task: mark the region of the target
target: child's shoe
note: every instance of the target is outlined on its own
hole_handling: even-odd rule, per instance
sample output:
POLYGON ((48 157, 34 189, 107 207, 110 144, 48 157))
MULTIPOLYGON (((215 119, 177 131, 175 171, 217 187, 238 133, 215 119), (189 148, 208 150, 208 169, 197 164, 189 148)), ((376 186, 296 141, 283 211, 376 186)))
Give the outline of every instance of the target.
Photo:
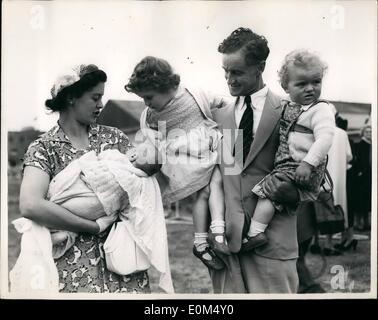
POLYGON ((220 254, 230 255, 231 253, 226 242, 226 238, 224 233, 217 233, 209 232, 208 237, 208 242, 212 248, 216 253, 222 253, 220 254), (218 238, 219 240, 219 236, 222 240, 221 242, 217 241, 218 238))
POLYGON ((196 247, 194 245, 193 247, 193 254, 198 258, 209 268, 217 270, 222 270, 225 266, 224 262, 218 257, 216 255, 214 251, 208 246, 202 251, 198 251, 196 247), (205 258, 205 254, 207 254, 212 258, 209 260, 205 258))
POLYGON ((260 233, 253 237, 251 237, 247 236, 247 240, 244 244, 243 242, 242 245, 241 250, 244 252, 250 251, 256 248, 266 244, 268 242, 268 238, 266 237, 265 233, 260 233))

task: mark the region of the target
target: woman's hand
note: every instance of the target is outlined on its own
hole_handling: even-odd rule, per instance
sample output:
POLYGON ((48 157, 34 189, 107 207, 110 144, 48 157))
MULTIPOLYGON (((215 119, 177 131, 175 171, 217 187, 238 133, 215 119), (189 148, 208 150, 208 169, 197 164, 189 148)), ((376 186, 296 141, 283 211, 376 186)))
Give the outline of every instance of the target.
POLYGON ((119 214, 117 213, 119 212, 116 212, 112 214, 108 216, 108 215, 103 216, 96 220, 96 223, 98 227, 98 229, 97 233, 100 233, 104 231, 105 230, 117 220, 119 214))
POLYGON ((306 184, 309 182, 310 178, 313 168, 313 166, 308 163, 304 161, 303 160, 297 168, 295 174, 295 181, 300 185, 306 184))
POLYGON ((51 237, 52 243, 54 246, 59 245, 63 245, 66 240, 67 242, 68 237, 68 233, 64 231, 53 231, 55 232, 51 232, 51 237))
POLYGON ((87 233, 94 234, 95 234, 95 235, 100 233, 101 231, 101 229, 99 225, 96 221, 89 221, 92 223, 92 227, 91 225, 90 230, 87 231, 87 233))

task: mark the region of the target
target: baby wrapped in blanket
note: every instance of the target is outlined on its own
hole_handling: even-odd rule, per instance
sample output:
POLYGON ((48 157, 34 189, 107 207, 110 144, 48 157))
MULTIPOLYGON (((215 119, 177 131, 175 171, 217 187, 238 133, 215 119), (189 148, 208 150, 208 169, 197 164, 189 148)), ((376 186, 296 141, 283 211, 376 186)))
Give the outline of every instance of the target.
MULTIPOLYGON (((119 214, 121 218, 128 219, 124 212, 129 204, 128 194, 118 181, 121 175, 129 190, 134 185, 139 185, 139 177, 148 177, 157 172, 161 167, 159 159, 159 154, 153 143, 151 135, 146 134, 146 139, 142 143, 125 155, 116 150, 105 150, 97 156, 94 151, 85 154, 80 158, 74 161, 57 175, 50 183, 47 196, 50 201, 60 205, 76 215, 89 220, 95 221, 99 224, 100 232, 104 231, 116 219, 119 214), (123 173, 119 175, 114 174, 119 171, 123 173)), ((76 233, 58 230, 52 230, 51 235, 53 246, 53 257, 56 259, 60 257, 72 246, 75 241, 76 233)))
MULTIPOLYGON (((122 154, 117 150, 106 150, 97 155, 92 151, 85 154, 80 158, 74 161, 58 174, 50 183, 48 193, 48 199, 62 206, 73 213, 81 217, 92 220, 96 220, 102 231, 114 221, 118 219, 124 228, 119 227, 119 231, 126 230, 149 261, 161 274, 159 286, 167 292, 173 292, 168 256, 167 236, 160 190, 156 179, 150 176, 161 168, 157 150, 151 140, 147 139, 127 155, 122 154)), ((51 234, 53 258, 61 257, 74 243, 76 234, 72 232, 53 230, 51 234)), ((20 218, 13 222, 17 230, 28 229, 21 226, 29 219, 20 218)), ((17 275, 17 269, 26 270, 16 264, 11 273, 11 285, 12 283, 12 275, 17 275)), ((13 276, 14 282, 17 281, 17 277, 13 276)), ((38 225, 38 234, 42 234, 40 230, 38 225)), ((33 231, 36 235, 36 227, 33 231)))

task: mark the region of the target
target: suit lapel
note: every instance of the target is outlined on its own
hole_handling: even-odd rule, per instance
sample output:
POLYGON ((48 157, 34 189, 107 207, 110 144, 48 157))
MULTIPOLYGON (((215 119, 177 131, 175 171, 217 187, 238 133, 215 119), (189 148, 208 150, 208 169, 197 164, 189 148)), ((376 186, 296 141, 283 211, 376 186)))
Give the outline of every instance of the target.
POLYGON ((232 155, 237 136, 237 127, 235 119, 235 108, 238 102, 239 97, 225 107, 218 110, 221 112, 217 112, 214 119, 215 119, 219 126, 219 129, 221 129, 223 134, 222 145, 223 143, 223 157, 227 157, 223 160, 227 163, 232 163, 236 162, 238 167, 241 172, 243 164, 235 159, 232 155))
POLYGON ((267 95, 262 114, 255 136, 248 155, 244 164, 243 170, 253 161, 268 139, 271 135, 275 127, 277 122, 280 118, 281 114, 281 110, 279 101, 279 98, 274 96, 269 89, 267 95))
MULTIPOLYGON (((223 139, 229 151, 230 155, 233 153, 235 142, 236 144, 237 134, 237 130, 238 128, 236 124, 235 115, 235 108, 239 100, 239 96, 238 98, 236 98, 234 103, 229 105, 229 110, 228 108, 227 112, 223 113, 224 117, 223 122, 223 128, 224 135, 223 139), (224 129, 228 129, 227 135, 224 134, 226 133, 224 129)), ((233 160, 237 162, 240 169, 243 167, 243 163, 238 161, 235 159, 233 160)))
POLYGON ((233 103, 229 103, 226 107, 226 111, 221 113, 222 118, 221 121, 223 128, 228 129, 237 129, 235 118, 235 106, 237 105, 239 97, 237 97, 233 103))

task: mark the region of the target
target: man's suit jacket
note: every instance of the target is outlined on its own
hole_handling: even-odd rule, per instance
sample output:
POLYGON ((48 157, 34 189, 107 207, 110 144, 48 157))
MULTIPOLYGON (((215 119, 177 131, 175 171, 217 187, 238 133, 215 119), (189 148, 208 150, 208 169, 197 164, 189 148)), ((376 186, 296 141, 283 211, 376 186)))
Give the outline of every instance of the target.
MULTIPOLYGON (((235 106, 238 100, 224 107, 212 110, 214 119, 218 124, 224 135, 222 144, 220 168, 222 172, 226 207, 226 234, 230 249, 234 253, 238 253, 241 247, 242 236, 245 236, 249 226, 250 220, 253 215, 258 199, 251 191, 253 187, 273 169, 275 155, 279 141, 279 121, 281 114, 280 102, 281 98, 275 95, 269 90, 267 95, 260 122, 256 132, 255 137, 244 165, 231 155, 235 144, 236 134, 230 136, 230 133, 237 129, 235 118, 235 106)), ((276 212, 266 231, 267 236, 269 240, 268 244, 255 249, 256 253, 267 258, 278 259, 291 259, 297 257, 296 216, 285 212, 281 213, 276 212)))

